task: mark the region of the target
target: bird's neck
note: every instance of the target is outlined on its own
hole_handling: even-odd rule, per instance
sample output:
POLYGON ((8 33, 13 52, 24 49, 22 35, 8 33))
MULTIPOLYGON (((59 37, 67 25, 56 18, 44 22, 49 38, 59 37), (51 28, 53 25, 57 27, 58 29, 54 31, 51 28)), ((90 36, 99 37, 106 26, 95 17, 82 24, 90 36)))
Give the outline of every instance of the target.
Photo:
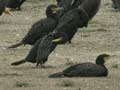
POLYGON ((100 57, 99 56, 96 60, 96 64, 98 65, 102 65, 103 67, 104 63, 104 59, 100 57))

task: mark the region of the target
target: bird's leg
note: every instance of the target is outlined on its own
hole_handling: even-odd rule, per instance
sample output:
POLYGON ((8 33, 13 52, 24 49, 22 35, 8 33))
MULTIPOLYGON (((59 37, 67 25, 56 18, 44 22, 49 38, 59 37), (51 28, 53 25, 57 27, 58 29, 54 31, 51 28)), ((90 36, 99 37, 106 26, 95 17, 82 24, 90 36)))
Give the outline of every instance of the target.
POLYGON ((38 62, 36 65, 37 69, 39 65, 39 64, 38 62))
POLYGON ((41 66, 41 68, 46 68, 45 65, 46 64, 40 64, 41 66))
POLYGON ((67 41, 69 42, 69 44, 73 43, 70 41, 72 40, 67 41))
POLYGON ((39 62, 41 63, 37 62, 36 66, 38 69, 39 65, 39 63, 41 68, 45 68, 45 63, 44 65, 43 61, 39 62))

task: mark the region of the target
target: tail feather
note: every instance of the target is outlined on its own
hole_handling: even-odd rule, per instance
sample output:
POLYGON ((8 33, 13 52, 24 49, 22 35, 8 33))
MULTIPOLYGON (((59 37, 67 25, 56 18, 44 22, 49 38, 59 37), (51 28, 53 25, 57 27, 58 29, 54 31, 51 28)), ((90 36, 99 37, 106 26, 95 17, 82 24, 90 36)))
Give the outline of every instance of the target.
POLYGON ((10 65, 12 65, 16 66, 22 64, 26 62, 25 58, 24 60, 16 61, 18 62, 14 62, 10 65))
POLYGON ((15 48, 22 45, 24 43, 20 42, 15 44, 14 44, 8 47, 8 49, 11 48, 15 48))
POLYGON ((59 73, 55 73, 48 76, 50 78, 60 78, 64 77, 63 72, 57 72, 59 73))

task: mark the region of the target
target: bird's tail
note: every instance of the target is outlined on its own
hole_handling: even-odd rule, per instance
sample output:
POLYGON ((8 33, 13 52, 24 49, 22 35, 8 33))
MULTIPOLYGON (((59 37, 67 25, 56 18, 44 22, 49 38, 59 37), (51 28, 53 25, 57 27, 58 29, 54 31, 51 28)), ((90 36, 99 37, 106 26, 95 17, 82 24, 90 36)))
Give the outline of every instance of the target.
POLYGON ((10 64, 16 66, 24 63, 27 61, 24 59, 16 62, 12 62, 14 63, 10 64))
POLYGON ((8 49, 11 48, 15 48, 22 45, 24 43, 20 42, 15 44, 14 44, 8 47, 8 49))
POLYGON ((48 76, 50 78, 60 78, 64 77, 63 72, 57 72, 59 73, 55 73, 48 76))

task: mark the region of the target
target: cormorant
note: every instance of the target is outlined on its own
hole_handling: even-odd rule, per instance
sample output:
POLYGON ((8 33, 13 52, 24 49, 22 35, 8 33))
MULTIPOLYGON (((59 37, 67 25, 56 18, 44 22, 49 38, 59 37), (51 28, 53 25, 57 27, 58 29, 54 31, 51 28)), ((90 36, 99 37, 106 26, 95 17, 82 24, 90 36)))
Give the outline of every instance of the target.
MULTIPOLYGON (((67 37, 68 36, 66 40, 70 42, 71 42, 71 40, 74 35, 77 31, 78 27, 82 27, 87 26, 89 20, 89 16, 88 15, 84 10, 83 8, 79 7, 80 8, 76 8, 69 11, 60 18, 58 24, 54 30, 54 34, 58 33, 61 34, 59 33, 63 34, 63 32, 65 36, 65 33, 67 37)), ((61 43, 62 39, 63 41, 62 37, 60 37, 61 39, 61 41, 60 40, 59 37, 57 42, 57 40, 52 40, 55 41, 57 43, 58 42, 59 44, 59 40, 61 43)))
MULTIPOLYGON (((90 5, 88 5, 89 6, 89 9, 87 9, 87 4, 89 4, 88 0, 86 0, 86 2, 81 3, 81 5, 78 8, 74 8, 74 9, 70 10, 64 14, 59 20, 58 24, 54 30, 53 32, 53 36, 55 36, 55 38, 51 42, 55 43, 55 44, 61 44, 61 43, 63 44, 66 43, 67 41, 71 42, 71 40, 75 33, 76 33, 79 26, 81 28, 85 26, 87 26, 88 22, 97 13, 100 2, 99 2, 100 0, 97 0, 97 3, 96 2, 93 2, 93 0, 92 0, 90 5), (58 36, 58 38, 56 38, 56 36, 58 36), (96 5, 98 5, 97 7, 96 5), (91 13, 90 13, 91 10, 91 13), (86 3, 87 2, 87 3, 86 3)), ((49 52, 46 49, 45 51, 43 50, 44 48, 38 48, 39 51, 41 51, 41 53, 43 53, 43 55, 41 56, 41 54, 39 53, 36 55, 39 56, 38 59, 37 59, 38 61, 41 62, 42 59, 40 58, 39 57, 42 57, 43 58, 43 56, 44 56, 44 59, 45 57, 48 57, 47 55, 49 55, 52 51, 49 52), (47 53, 46 55, 44 55, 45 53, 47 53), (50 53, 48 54, 48 53, 50 53), (41 50, 42 50, 42 51, 41 50)), ((40 43, 40 44, 45 44, 45 41, 43 43, 40 43)), ((74 2, 72 2, 72 4, 76 4, 74 2)), ((49 45, 48 46, 50 48, 49 45)), ((51 48, 53 48, 52 46, 51 48)), ((46 39, 46 40, 48 40, 46 39)), ((73 0, 72 0, 73 1, 73 0)), ((76 1, 76 0, 75 1, 76 1)), ((95 0, 94 0, 95 1, 95 0)), ((52 49, 51 49, 52 50, 52 49)), ((54 50, 54 49, 53 50, 54 50)), ((47 59, 46 60, 47 60, 47 59)))
MULTIPOLYGON (((58 36, 60 37, 56 38, 53 37, 53 38, 54 39, 49 42, 53 42, 55 44, 59 44, 60 42, 65 43, 68 41, 70 41, 76 32, 78 27, 88 26, 87 25, 88 21, 90 20, 89 17, 89 16, 84 9, 85 8, 79 7, 80 8, 76 8, 69 11, 60 18, 58 24, 54 30, 53 34, 55 34, 52 36, 60 35, 58 36)), ((46 49, 44 52, 44 48, 39 48, 39 46, 42 46, 41 44, 45 45, 45 47, 49 47, 50 50, 50 46, 46 44, 47 40, 47 36, 45 40, 42 38, 43 39, 42 43, 41 42, 41 38, 40 40, 39 38, 40 42, 35 44, 33 48, 31 50, 27 57, 31 57, 31 55, 34 59, 35 60, 31 62, 35 62, 37 61, 38 62, 37 66, 38 66, 39 62, 42 62, 41 60, 45 59, 43 60, 46 61, 48 57, 47 55, 48 55, 55 49, 52 49, 53 47, 51 46, 51 51, 49 52, 50 51, 46 49), (41 53, 36 53, 38 52, 37 51, 41 51, 39 52, 41 53), (42 56, 39 56, 41 55, 39 54, 42 53, 42 56), (36 57, 38 57, 37 60, 36 59, 36 57), (34 52, 34 56, 33 54, 34 52)), ((22 63, 19 63, 23 61, 22 60, 14 63, 11 64, 14 65, 18 65, 22 63)), ((25 63, 26 61, 27 60, 23 60, 25 63)), ((27 61, 30 61, 28 58, 27 61)), ((49 41, 49 37, 48 40, 49 41)), ((33 60, 32 58, 31 60, 33 60)), ((40 63, 42 64, 44 63, 40 63)), ((86 7, 86 4, 85 5, 86 7)))
POLYGON ((23 45, 29 44, 30 45, 34 45, 37 40, 41 38, 45 35, 48 34, 48 33, 53 31, 56 26, 58 22, 57 11, 58 11, 63 8, 60 8, 55 5, 49 5, 46 10, 46 16, 48 16, 44 19, 41 19, 32 25, 31 29, 29 30, 27 34, 21 41, 16 44, 10 46, 7 48, 15 48, 19 46, 25 44, 23 45))
POLYGON ((12 63, 11 65, 18 65, 22 64, 26 62, 37 63, 36 66, 37 66, 37 68, 40 63, 41 67, 44 67, 45 62, 48 60, 48 57, 50 53, 54 50, 57 44, 52 42, 53 38, 54 40, 54 35, 53 37, 52 33, 48 33, 50 34, 44 36, 44 37, 39 39, 32 48, 26 58, 22 60, 12 63))
MULTIPOLYGON (((63 21, 60 17, 59 24, 57 26, 54 31, 59 32, 59 31, 62 32, 66 32, 66 30, 69 37, 69 42, 71 42, 72 37, 73 37, 77 30, 76 28, 79 28, 77 27, 82 28, 83 26, 87 26, 87 22, 91 19, 92 19, 99 9, 99 8, 101 1, 102 0, 61 0, 60 4, 60 5, 58 6, 63 7, 66 9, 71 9, 73 10, 69 10, 65 15, 63 15, 62 19, 63 17, 63 21), (75 14, 76 12, 74 8, 80 8, 82 12, 82 15, 81 13, 77 15, 74 16, 74 12, 75 14), (76 18, 77 24, 75 24, 75 20, 72 20, 72 18, 70 22, 70 20, 71 16, 76 18), (70 8, 65 7, 65 3, 66 1, 68 5, 66 5, 70 8), (77 25, 75 29, 75 27, 71 28, 73 26, 74 26, 77 25), (62 3, 64 2, 64 4, 61 4, 62 3), (80 19, 77 18, 80 17, 80 19), (78 23, 79 20, 79 25, 78 23), (71 22, 71 26, 70 24, 71 22), (68 19, 65 19, 66 18, 68 19), (75 25, 72 25, 73 24, 75 25)), ((60 40, 59 38, 58 40, 60 40)))
POLYGON ((106 59, 107 60, 110 56, 111 55, 106 54, 103 54, 99 55, 96 59, 96 64, 89 62, 77 64, 71 66, 61 72, 50 75, 49 77, 52 78, 67 77, 104 77, 108 75, 108 70, 104 64, 106 59))
POLYGON ((25 62, 35 62, 38 64, 36 65, 37 67, 40 63, 42 67, 43 65, 47 60, 49 55, 55 48, 57 44, 63 44, 70 40, 71 40, 71 39, 74 35, 77 30, 78 25, 81 23, 81 27, 86 26, 89 18, 88 17, 85 12, 84 12, 82 8, 77 8, 72 10, 71 10, 61 17, 58 23, 58 24, 52 33, 47 35, 48 36, 45 36, 42 38, 38 40, 30 51, 26 58, 23 60, 22 60, 12 63, 12 65, 17 65, 21 64, 25 62))
POLYGON ((21 5, 27 0, 8 0, 7 5, 6 3, 7 8, 19 10, 21 10, 21 5))
POLYGON ((7 14, 12 15, 10 11, 8 9, 7 7, 6 9, 5 2, 4 0, 0 0, 0 14, 1 16, 3 12, 4 13, 7 14))
POLYGON ((60 15, 62 15, 66 12, 70 10, 75 8, 82 7, 87 14, 88 14, 90 20, 91 19, 95 16, 95 15, 99 9, 101 1, 102 0, 60 0, 58 4, 59 7, 63 7, 65 9, 62 11, 60 11, 60 15))

